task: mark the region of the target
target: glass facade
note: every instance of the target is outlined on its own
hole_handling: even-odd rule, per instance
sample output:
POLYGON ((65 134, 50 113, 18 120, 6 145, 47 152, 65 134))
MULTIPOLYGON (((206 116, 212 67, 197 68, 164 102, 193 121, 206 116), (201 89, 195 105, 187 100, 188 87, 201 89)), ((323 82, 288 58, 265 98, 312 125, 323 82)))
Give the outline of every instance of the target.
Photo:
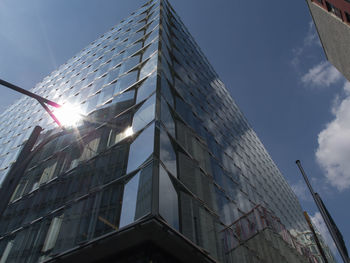
POLYGON ((282 262, 305 262, 313 256, 301 246, 295 244, 290 233, 301 233, 308 229, 299 203, 293 192, 225 87, 175 12, 167 1, 152 0, 80 52, 36 86, 32 91, 53 101, 78 105, 87 117, 78 127, 61 132, 36 102, 26 97, 21 98, 1 115, 0 178, 4 179, 19 153, 22 145, 29 137, 35 124, 44 128, 31 154, 31 158, 18 183, 0 220, 0 262, 43 262, 112 233, 117 233, 134 225, 146 218, 156 217, 198 247, 214 260, 221 262, 264 262, 266 253, 281 259, 288 249, 290 257, 282 262))

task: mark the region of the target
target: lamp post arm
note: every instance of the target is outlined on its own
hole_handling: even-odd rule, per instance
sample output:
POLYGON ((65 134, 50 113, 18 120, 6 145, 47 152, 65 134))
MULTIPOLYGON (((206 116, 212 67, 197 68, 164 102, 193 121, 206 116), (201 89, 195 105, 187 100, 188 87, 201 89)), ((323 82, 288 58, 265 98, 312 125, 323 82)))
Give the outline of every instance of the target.
POLYGON ((21 88, 15 85, 1 79, 0 80, 0 85, 2 85, 6 87, 11 89, 28 96, 33 98, 39 101, 40 102, 42 102, 57 108, 61 107, 62 106, 52 101, 35 94, 27 90, 21 88))
POLYGON ((64 129, 60 122, 57 118, 47 106, 46 104, 39 100, 38 101, 41 105, 47 112, 51 117, 58 125, 60 128, 64 129))

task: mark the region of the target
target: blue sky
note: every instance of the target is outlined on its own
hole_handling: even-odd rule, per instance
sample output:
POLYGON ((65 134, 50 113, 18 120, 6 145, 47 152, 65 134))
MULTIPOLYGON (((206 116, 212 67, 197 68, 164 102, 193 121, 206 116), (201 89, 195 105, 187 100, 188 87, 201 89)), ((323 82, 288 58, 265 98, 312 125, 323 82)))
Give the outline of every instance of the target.
MULTIPOLYGON (((350 199, 350 166, 346 157, 350 155, 349 123, 350 119, 350 86, 332 66, 327 63, 314 28, 305 1, 269 1, 187 0, 169 0, 227 87, 253 127, 277 165, 300 197, 302 206, 316 221, 320 221, 315 205, 305 187, 295 163, 295 159, 300 159, 314 186, 324 200, 340 229, 348 246, 350 239, 350 212, 344 204, 350 199)), ((63 0, 57 1, 35 0, 1 0, 0 5, 0 77, 27 89, 31 88, 48 74, 144 3, 144 0, 63 0)), ((0 112, 19 97, 11 91, 1 88, 0 112)))

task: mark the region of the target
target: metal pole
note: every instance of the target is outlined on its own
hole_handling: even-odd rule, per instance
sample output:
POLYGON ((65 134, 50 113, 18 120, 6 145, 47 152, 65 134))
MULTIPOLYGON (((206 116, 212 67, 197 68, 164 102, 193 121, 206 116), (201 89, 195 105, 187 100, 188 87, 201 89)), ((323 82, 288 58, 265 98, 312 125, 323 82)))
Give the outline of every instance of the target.
POLYGON ((321 215, 325 222, 329 232, 337 248, 339 253, 343 259, 344 263, 350 263, 349 259, 346 255, 343 249, 331 223, 329 217, 328 217, 324 208, 317 193, 314 192, 310 183, 302 166, 301 165, 300 160, 297 160, 296 163, 308 187, 319 210, 321 215))
POLYGON ((296 163, 306 183, 315 201, 316 199, 316 198, 312 187, 308 179, 308 177, 307 177, 303 168, 301 165, 301 164, 300 160, 297 160, 296 163))
POLYGON ((37 100, 41 105, 48 113, 51 117, 58 125, 60 128, 64 129, 60 122, 52 112, 47 106, 46 104, 50 105, 54 107, 59 108, 62 106, 52 101, 42 97, 29 91, 28 91, 17 86, 1 79, 0 80, 0 85, 2 85, 6 87, 33 98, 37 100))
POLYGON ((15 85, 0 79, 0 84, 6 87, 11 89, 28 96, 33 98, 37 100, 52 106, 58 108, 62 107, 61 106, 61 105, 42 97, 38 95, 21 88, 15 85))
POLYGON ((52 118, 58 125, 60 127, 63 129, 64 129, 60 122, 52 112, 47 106, 47 105, 39 100, 38 101, 41 105, 48 113, 52 118))
POLYGON ((328 263, 328 261, 324 251, 319 240, 315 230, 313 226, 310 218, 308 214, 304 210, 304 216, 306 220, 313 235, 316 242, 316 244, 325 263, 328 263))

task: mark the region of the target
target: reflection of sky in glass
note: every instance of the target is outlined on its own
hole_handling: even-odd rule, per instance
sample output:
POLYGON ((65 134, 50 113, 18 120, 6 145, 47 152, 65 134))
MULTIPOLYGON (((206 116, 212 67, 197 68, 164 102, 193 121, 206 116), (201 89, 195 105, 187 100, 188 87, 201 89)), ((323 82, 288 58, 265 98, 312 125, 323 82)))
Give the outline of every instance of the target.
POLYGON ((177 193, 167 173, 161 165, 159 167, 159 213, 170 225, 176 229, 179 229, 178 202, 178 198, 177 193))
POLYGON ((128 173, 134 170, 140 166, 153 152, 154 144, 154 123, 151 125, 142 132, 133 142, 130 147, 129 156, 128 160, 127 173, 128 173))
POLYGON ((161 100, 161 120, 166 127, 168 132, 175 138, 176 135, 175 130, 175 123, 173 119, 168 106, 163 97, 161 100))
POLYGON ((176 155, 169 138, 164 129, 161 129, 160 136, 160 159, 164 164, 169 171, 175 176, 177 176, 176 159, 176 155))
POLYGON ((137 96, 136 103, 138 103, 144 100, 145 99, 155 91, 156 87, 157 75, 155 71, 153 74, 146 79, 138 89, 137 92, 137 96))
POLYGON ((140 130, 153 120, 155 117, 155 108, 156 96, 154 95, 146 101, 135 114, 133 119, 132 128, 133 126, 133 131, 136 132, 140 130))
POLYGON ((144 78, 146 76, 152 72, 153 70, 157 65, 158 60, 158 56, 157 55, 153 55, 150 59, 142 68, 140 74, 140 79, 144 78))
POLYGON ((139 184, 140 171, 125 185, 124 190, 122 206, 120 221, 119 227, 122 227, 134 222, 137 200, 137 196, 139 184))

